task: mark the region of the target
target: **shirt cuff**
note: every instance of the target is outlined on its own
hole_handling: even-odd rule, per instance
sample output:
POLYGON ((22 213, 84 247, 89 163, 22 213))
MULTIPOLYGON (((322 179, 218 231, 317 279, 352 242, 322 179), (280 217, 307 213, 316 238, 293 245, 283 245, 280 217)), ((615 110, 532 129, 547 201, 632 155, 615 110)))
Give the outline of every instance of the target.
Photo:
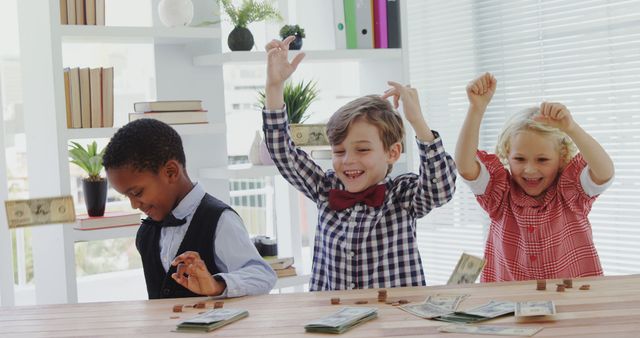
POLYGON ((282 109, 270 110, 263 108, 262 113, 263 120, 263 124, 264 128, 269 129, 276 129, 283 126, 287 124, 287 116, 286 105, 282 109))
POLYGON ((419 149, 422 158, 424 157, 423 161, 435 157, 441 157, 445 152, 443 144, 439 134, 437 131, 432 130, 433 136, 434 136, 434 140, 430 142, 421 141, 416 137, 415 139, 419 149))
POLYGON ((490 176, 489 172, 484 163, 478 160, 476 160, 480 166, 480 171, 478 177, 474 180, 467 180, 463 178, 465 177, 460 176, 461 180, 469 186, 471 191, 475 195, 481 195, 485 194, 488 184, 490 180, 490 176))
POLYGON ((614 180, 614 176, 612 176, 610 180, 600 185, 596 184, 592 179, 589 173, 589 166, 585 166, 582 171, 580 175, 580 180, 582 188, 589 197, 593 197, 599 195, 609 188, 614 180))

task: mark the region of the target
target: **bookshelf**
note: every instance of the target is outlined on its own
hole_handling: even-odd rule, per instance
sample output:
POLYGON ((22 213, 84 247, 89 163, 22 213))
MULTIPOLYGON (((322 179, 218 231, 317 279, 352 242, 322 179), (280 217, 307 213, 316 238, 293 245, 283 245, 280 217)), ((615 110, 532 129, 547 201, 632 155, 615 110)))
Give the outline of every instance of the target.
MULTIPOLYGON (((18 1, 18 15, 24 96, 25 128, 27 139, 28 170, 31 198, 71 194, 71 182, 67 145, 69 140, 109 139, 123 123, 116 122, 114 128, 67 129, 63 68, 78 66, 65 61, 65 50, 71 46, 99 49, 105 45, 127 45, 142 44, 152 49, 152 59, 146 61, 154 68, 155 97, 135 97, 135 101, 187 99, 201 99, 208 113, 209 124, 176 125, 175 129, 181 134, 188 162, 187 170, 192 180, 200 182, 207 191, 224 200, 229 198, 228 181, 221 179, 210 179, 198 177, 200 168, 220 166, 227 164, 223 87, 223 74, 221 66, 197 67, 192 62, 196 55, 221 53, 221 35, 219 26, 199 28, 192 27, 166 28, 159 23, 156 10, 159 0, 151 0, 149 7, 150 26, 141 27, 138 22, 132 22, 130 26, 110 26, 108 15, 106 26, 64 25, 59 24, 59 1, 18 1)), ((138 226, 133 226, 93 230, 75 230, 71 224, 54 224, 32 228, 32 238, 36 295, 36 304, 77 303, 76 267, 74 246, 76 242, 135 236, 138 226)), ((132 99, 126 88, 118 90, 118 65, 100 63, 91 67, 114 67, 114 114, 123 121, 132 108, 118 110, 117 103, 132 99)), ((194 0, 198 15, 214 12, 215 1, 194 0)), ((214 17, 202 17, 197 20, 214 20, 214 17)), ((112 3, 107 1, 107 12, 112 3)))

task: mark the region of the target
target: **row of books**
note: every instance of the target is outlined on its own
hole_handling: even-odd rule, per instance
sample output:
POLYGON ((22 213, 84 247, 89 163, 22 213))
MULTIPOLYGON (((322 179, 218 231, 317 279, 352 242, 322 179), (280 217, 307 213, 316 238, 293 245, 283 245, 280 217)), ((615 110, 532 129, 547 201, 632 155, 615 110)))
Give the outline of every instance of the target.
POLYGON ((178 100, 174 101, 160 101, 140 102, 134 103, 134 113, 129 113, 129 121, 145 118, 150 118, 158 120, 168 124, 187 124, 208 123, 207 110, 203 109, 202 100, 178 100))
POLYGON ((64 68, 64 75, 65 93, 67 124, 67 128, 89 128, 112 127, 113 123, 114 110, 113 101, 113 67, 105 68, 64 68))
POLYGON ((94 25, 105 26, 105 0, 60 0, 60 22, 64 25, 94 25))
POLYGON ((336 44, 336 49, 361 49, 384 48, 401 48, 401 33, 399 0, 334 0, 334 28, 336 44))

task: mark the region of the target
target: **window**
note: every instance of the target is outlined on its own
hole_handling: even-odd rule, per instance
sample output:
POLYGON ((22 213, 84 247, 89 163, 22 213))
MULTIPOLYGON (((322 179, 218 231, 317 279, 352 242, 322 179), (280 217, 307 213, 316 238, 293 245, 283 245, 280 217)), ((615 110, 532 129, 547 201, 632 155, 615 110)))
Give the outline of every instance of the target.
MULTIPOLYGON (((606 274, 627 274, 640 272, 640 249, 636 244, 640 235, 633 212, 640 207, 638 164, 640 157, 638 130, 640 124, 640 1, 468 1, 449 2, 408 2, 410 83, 420 91, 429 124, 441 133, 447 150, 453 154, 459 130, 466 113, 467 103, 465 86, 472 78, 485 71, 492 72, 498 80, 498 89, 483 120, 480 142, 480 149, 492 151, 505 118, 520 109, 538 104, 544 100, 562 102, 568 106, 577 122, 603 145, 613 159, 616 167, 616 177, 612 187, 597 200, 590 215, 595 242, 606 274)), ((452 202, 424 218, 419 225, 420 248, 429 284, 444 284, 462 251, 482 256, 489 221, 465 185, 458 181, 458 189, 452 202)))

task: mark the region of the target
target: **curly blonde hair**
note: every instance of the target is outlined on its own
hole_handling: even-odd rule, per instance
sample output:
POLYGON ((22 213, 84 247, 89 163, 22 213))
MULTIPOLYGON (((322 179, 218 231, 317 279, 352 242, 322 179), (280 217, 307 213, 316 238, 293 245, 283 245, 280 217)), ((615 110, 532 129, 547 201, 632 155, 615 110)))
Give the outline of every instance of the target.
POLYGON ((528 130, 533 131, 543 136, 557 140, 557 142, 563 164, 567 164, 578 152, 577 147, 573 141, 568 135, 557 128, 551 127, 545 124, 535 121, 532 117, 539 115, 540 111, 539 107, 529 107, 513 115, 506 121, 503 129, 498 139, 495 152, 505 166, 508 167, 508 156, 510 151, 511 141, 512 137, 516 135, 519 131, 528 130))

